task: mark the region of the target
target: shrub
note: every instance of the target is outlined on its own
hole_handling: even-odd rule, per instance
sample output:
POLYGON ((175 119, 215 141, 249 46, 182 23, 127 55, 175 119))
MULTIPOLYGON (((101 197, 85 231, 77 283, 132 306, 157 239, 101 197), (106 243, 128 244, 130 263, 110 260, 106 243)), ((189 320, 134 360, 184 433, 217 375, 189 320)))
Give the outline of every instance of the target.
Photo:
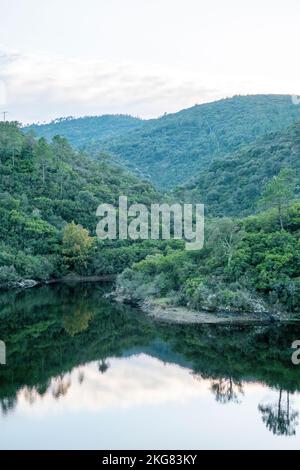
POLYGON ((18 281, 20 277, 17 272, 14 266, 0 266, 0 285, 7 285, 13 282, 14 282, 18 281))

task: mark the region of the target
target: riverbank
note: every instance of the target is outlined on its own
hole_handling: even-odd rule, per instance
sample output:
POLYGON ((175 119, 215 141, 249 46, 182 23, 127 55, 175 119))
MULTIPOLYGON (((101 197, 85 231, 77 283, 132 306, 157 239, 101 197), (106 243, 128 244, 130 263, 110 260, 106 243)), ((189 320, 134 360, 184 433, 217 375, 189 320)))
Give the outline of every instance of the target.
POLYGON ((0 290, 7 290, 5 291, 16 289, 25 289, 32 288, 37 286, 64 283, 86 283, 109 282, 113 282, 115 279, 115 275, 88 276, 83 276, 70 274, 70 275, 43 281, 39 281, 32 279, 26 279, 9 283, 10 284, 0 286, 0 290))
POLYGON ((111 298, 117 302, 127 304, 136 307, 155 320, 165 322, 183 324, 187 323, 194 324, 244 324, 248 323, 255 324, 267 324, 285 321, 297 321, 298 318, 282 311, 272 311, 265 308, 261 308, 251 311, 237 311, 221 306, 213 310, 205 309, 197 310, 184 306, 174 305, 171 298, 161 298, 147 297, 146 299, 138 301, 126 296, 122 290, 123 289, 117 289, 105 296, 111 298))
POLYGON ((116 276, 114 275, 88 276, 72 275, 68 275, 61 278, 48 281, 46 281, 46 284, 63 283, 69 282, 82 283, 87 283, 106 282, 110 282, 114 281, 116 276))
POLYGON ((148 299, 140 304, 140 309, 154 319, 159 321, 182 324, 186 323, 209 324, 219 324, 258 323, 271 323, 290 320, 290 318, 285 314, 265 312, 264 313, 258 312, 247 313, 225 311, 217 311, 213 312, 192 310, 181 306, 173 306, 169 304, 162 299, 148 299))
MULTIPOLYGON (((246 312, 242 312, 219 308, 215 310, 196 310, 183 306, 173 305, 169 298, 153 298, 149 297, 142 301, 136 302, 122 295, 118 289, 104 296, 119 303, 123 303, 137 307, 143 312, 155 320, 167 323, 186 324, 250 324, 268 324, 278 322, 295 321, 299 321, 300 318, 293 317, 285 312, 263 310, 259 311, 246 312)), ((21 281, 15 284, 2 290, 28 289, 45 285, 65 284, 104 283, 109 283, 115 281, 115 276, 111 275, 93 276, 68 275, 61 278, 40 282, 30 279, 21 281)))

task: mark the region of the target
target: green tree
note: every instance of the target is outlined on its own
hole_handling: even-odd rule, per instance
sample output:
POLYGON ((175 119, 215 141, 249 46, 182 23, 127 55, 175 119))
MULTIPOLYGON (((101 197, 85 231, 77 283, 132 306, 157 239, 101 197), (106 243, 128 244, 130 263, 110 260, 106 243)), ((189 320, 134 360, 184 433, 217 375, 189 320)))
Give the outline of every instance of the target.
POLYGON ((273 177, 267 184, 263 192, 259 201, 259 204, 267 208, 275 207, 277 209, 281 230, 284 230, 283 217, 283 210, 292 200, 294 196, 295 188, 295 176, 293 170, 286 168, 280 170, 278 175, 273 177))
POLYGON ((229 268, 238 245, 242 239, 244 234, 244 231, 239 223, 235 220, 228 218, 221 218, 223 219, 218 219, 212 222, 209 228, 208 240, 208 244, 213 250, 216 256, 223 257, 226 261, 227 267, 229 268))
POLYGON ((51 149, 47 142, 45 138, 44 139, 43 137, 39 139, 36 151, 36 154, 40 165, 41 165, 42 174, 42 178, 43 186, 45 183, 46 175, 47 161, 48 163, 51 155, 51 149))
POLYGON ((20 124, 17 122, 3 122, 0 126, 0 154, 6 157, 11 157, 13 166, 15 165, 15 157, 21 153, 22 147, 22 136, 20 132, 20 124))

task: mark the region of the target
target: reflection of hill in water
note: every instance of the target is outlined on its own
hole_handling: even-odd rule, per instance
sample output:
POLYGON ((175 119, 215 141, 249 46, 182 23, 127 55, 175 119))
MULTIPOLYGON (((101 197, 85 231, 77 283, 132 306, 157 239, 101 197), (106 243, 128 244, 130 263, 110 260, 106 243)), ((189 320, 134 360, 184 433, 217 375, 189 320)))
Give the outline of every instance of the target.
MULTIPOLYGON (((191 369, 195 377, 203 377, 212 380, 212 391, 219 402, 233 401, 241 393, 243 380, 258 381, 277 388, 281 394, 300 390, 299 369, 291 364, 291 343, 300 336, 299 325, 265 326, 177 325, 168 325, 154 322, 139 311, 120 305, 114 304, 102 297, 103 292, 98 286, 72 286, 43 287, 26 291, 2 294, 0 298, 0 336, 7 344, 7 366, 0 367, 0 397, 4 411, 13 408, 18 390, 25 386, 34 393, 43 394, 48 388, 52 377, 56 377, 56 395, 68 392, 67 377, 74 367, 98 360, 99 373, 105 374, 109 365, 109 357, 128 357, 141 352, 165 362, 191 369)), ((283 420, 283 407, 281 398, 279 409, 270 405, 260 408, 266 424, 272 430, 281 424, 272 424, 275 415, 283 420)))
POLYGON ((193 368, 193 364, 185 359, 182 354, 178 353, 171 349, 171 345, 165 342, 160 339, 156 338, 150 344, 140 347, 135 347, 123 352, 122 357, 131 357, 132 355, 147 354, 147 355, 157 359, 164 363, 170 364, 174 364, 184 368, 193 368))

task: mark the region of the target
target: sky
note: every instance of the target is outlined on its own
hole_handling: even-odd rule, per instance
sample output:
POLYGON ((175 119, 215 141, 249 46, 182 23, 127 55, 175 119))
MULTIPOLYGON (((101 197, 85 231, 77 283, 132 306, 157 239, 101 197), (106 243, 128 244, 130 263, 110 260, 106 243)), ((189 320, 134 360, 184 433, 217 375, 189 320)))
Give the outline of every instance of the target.
POLYGON ((58 117, 123 113, 146 118, 155 117, 201 103, 239 94, 269 93, 300 94, 300 60, 298 48, 300 43, 300 0, 183 0, 0 0, 0 111, 8 111, 7 118, 25 123, 50 120, 58 117))

